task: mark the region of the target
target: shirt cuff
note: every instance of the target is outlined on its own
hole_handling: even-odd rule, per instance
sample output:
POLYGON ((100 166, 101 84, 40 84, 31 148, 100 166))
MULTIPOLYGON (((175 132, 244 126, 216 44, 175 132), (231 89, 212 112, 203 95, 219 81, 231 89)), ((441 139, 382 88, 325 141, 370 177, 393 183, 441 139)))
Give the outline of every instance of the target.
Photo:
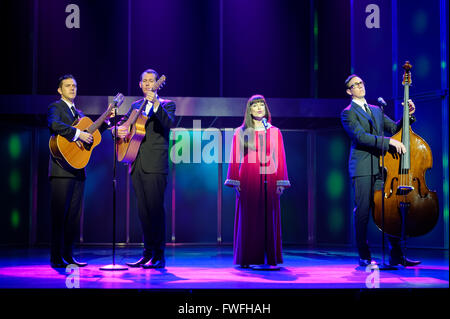
POLYGON ((227 186, 240 186, 240 181, 237 180, 227 179, 224 184, 227 186))
POLYGON ((278 180, 277 182, 277 186, 290 187, 291 185, 289 181, 287 180, 278 180))
POLYGON ((76 141, 78 138, 81 132, 80 130, 76 128, 76 132, 74 137, 72 141, 76 141))

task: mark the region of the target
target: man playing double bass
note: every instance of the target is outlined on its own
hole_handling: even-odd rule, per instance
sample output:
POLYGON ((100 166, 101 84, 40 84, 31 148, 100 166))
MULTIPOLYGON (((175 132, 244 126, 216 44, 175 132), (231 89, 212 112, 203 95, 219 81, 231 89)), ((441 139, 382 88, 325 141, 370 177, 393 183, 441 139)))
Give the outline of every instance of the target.
MULTIPOLYGON (((400 154, 404 154, 407 150, 403 143, 389 137, 382 138, 383 130, 392 135, 399 131, 402 126, 401 121, 396 122, 384 115, 379 107, 367 103, 365 99, 366 92, 363 80, 353 73, 345 81, 346 92, 352 99, 352 103, 341 112, 341 120, 344 128, 351 140, 351 146, 349 162, 349 169, 354 195, 354 210, 355 234, 359 257, 359 266, 366 266, 373 262, 367 239, 367 227, 371 210, 373 210, 374 191, 382 189, 381 169, 379 162, 382 151, 390 148, 400 154)), ((399 238, 388 236, 390 247, 389 265, 415 266, 421 262, 407 259, 402 252, 399 238)), ((411 121, 414 121, 415 104, 409 99, 409 108, 411 121)))

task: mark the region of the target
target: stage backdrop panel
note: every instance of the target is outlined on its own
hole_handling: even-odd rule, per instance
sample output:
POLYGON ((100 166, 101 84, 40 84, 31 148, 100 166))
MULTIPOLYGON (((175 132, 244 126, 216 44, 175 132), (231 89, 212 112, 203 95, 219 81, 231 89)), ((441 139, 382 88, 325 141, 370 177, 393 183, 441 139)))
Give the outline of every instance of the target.
MULTIPOLYGON (((392 14, 391 5, 392 1, 380 1, 362 0, 360 1, 351 1, 352 5, 351 10, 353 14, 351 18, 352 25, 349 31, 352 35, 351 52, 352 63, 351 64, 351 73, 355 73, 361 77, 366 83, 366 99, 376 101, 379 95, 387 99, 391 98, 392 86, 392 70, 396 65, 393 66, 392 58, 392 14)), ((341 80, 343 92, 345 89, 344 82, 345 78, 341 80)))
POLYGON ((291 187, 285 190, 281 198, 280 204, 281 208, 282 238, 283 244, 306 244, 308 241, 308 198, 307 163, 308 159, 307 136, 307 131, 295 131, 291 130, 285 131, 282 130, 284 144, 285 148, 286 162, 291 187))
POLYGON ((329 244, 350 244, 351 240, 352 224, 352 205, 349 199, 349 192, 351 191, 348 170, 348 164, 349 148, 348 137, 344 130, 318 131, 316 143, 317 150, 316 171, 316 195, 315 199, 316 207, 316 212, 317 242, 329 244))
MULTIPOLYGON (((351 38, 349 12, 350 12, 350 1, 332 0, 326 1, 313 1, 315 6, 314 13, 315 17, 314 26, 315 46, 318 46, 311 52, 314 52, 315 89, 311 97, 326 98, 342 98, 346 95, 343 83, 345 79, 350 73, 351 50, 350 43, 351 38)), ((306 76, 302 74, 301 77, 306 76)))
POLYGON ((159 1, 134 0, 130 2, 130 18, 129 45, 130 55, 129 66, 131 95, 138 95, 142 93, 138 85, 140 75, 145 69, 152 68, 167 77, 167 84, 162 94, 168 96, 219 96, 219 53, 219 1, 202 0, 198 1, 171 0, 159 1))
POLYGON ((172 199, 175 203, 175 241, 187 243, 217 243, 217 204, 218 162, 207 163, 203 151, 206 145, 211 142, 208 140, 203 140, 204 131, 190 129, 183 132, 187 134, 177 137, 174 141, 174 150, 171 151, 171 156, 175 157, 182 156, 184 161, 175 160, 175 166, 174 168, 176 176, 174 187, 174 199, 172 199))
POLYGON ((403 72, 402 66, 405 60, 409 60, 413 67, 411 71, 413 84, 410 90, 412 96, 422 93, 428 93, 435 92, 441 88, 441 71, 442 63, 440 53, 441 44, 440 37, 440 28, 439 9, 440 1, 407 1, 403 0, 398 2, 398 23, 397 35, 398 41, 397 45, 398 55, 398 66, 399 78, 395 85, 397 86, 400 96, 403 96, 403 88, 401 84, 401 76, 403 72))
POLYGON ((38 163, 37 172, 38 176, 37 183, 37 200, 36 233, 36 237, 35 239, 37 243, 50 243, 51 235, 50 197, 50 186, 48 178, 49 156, 49 149, 48 145, 50 136, 49 130, 42 123, 44 127, 40 127, 37 132, 38 148, 38 163))
POLYGON ((33 20, 34 8, 33 4, 37 1, 29 0, 23 1, 0 1, 0 37, 2 40, 2 76, 0 82, 0 94, 32 94, 33 78, 33 20))
POLYGON ((57 80, 61 75, 68 73, 74 75, 77 80, 79 95, 114 95, 118 91, 127 93, 128 57, 127 41, 128 31, 128 1, 112 2, 81 0, 75 2, 71 1, 49 0, 45 1, 39 1, 37 27, 34 31, 37 35, 37 94, 56 94, 57 80))
POLYGON ((3 138, 0 141, 0 145, 4 151, 0 163, 3 168, 0 173, 0 179, 2 184, 1 199, 2 206, 0 217, 0 244, 20 244, 27 243, 29 238, 29 225, 31 198, 30 194, 31 184, 31 156, 32 134, 31 130, 24 127, 11 126, 7 125, 1 128, 0 133, 3 138))
POLYGON ((226 131, 222 130, 222 136, 223 154, 222 158, 223 162, 222 167, 222 197, 221 216, 222 220, 221 225, 222 225, 221 230, 221 238, 223 243, 233 243, 234 231, 234 226, 236 207, 236 193, 233 187, 230 187, 223 185, 227 178, 230 156, 230 151, 231 153, 233 131, 229 130, 227 134, 230 134, 231 138, 226 138, 225 132, 226 131))
POLYGON ((230 0, 223 2, 223 88, 224 96, 231 97, 251 96, 256 93, 262 94, 268 97, 308 97, 310 93, 310 82, 309 78, 311 65, 309 48, 311 28, 309 1, 264 1, 252 0, 248 1, 230 0))

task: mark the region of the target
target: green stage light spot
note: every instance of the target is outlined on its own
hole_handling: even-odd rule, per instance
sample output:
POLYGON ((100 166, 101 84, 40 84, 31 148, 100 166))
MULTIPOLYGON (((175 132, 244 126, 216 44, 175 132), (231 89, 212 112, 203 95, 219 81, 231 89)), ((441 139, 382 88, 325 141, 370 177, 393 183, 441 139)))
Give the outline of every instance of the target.
POLYGON ((345 160, 345 144, 342 138, 336 137, 330 141, 329 152, 331 161, 336 162, 334 163, 339 163, 343 160, 345 160))
POLYGON ((425 78, 429 76, 431 67, 431 64, 429 58, 424 56, 420 56, 422 57, 418 57, 416 61, 416 70, 417 76, 420 76, 421 78, 425 78))
POLYGON ((339 207, 333 207, 329 213, 328 218, 328 227, 331 233, 335 235, 339 234, 343 231, 344 219, 344 215, 343 210, 339 207))
POLYGON ((343 192, 344 186, 344 180, 343 176, 341 172, 337 170, 332 170, 329 174, 326 181, 326 185, 327 193, 330 199, 339 199, 341 196, 343 192))
POLYGON ((441 61, 441 67, 442 69, 446 69, 447 68, 446 61, 441 61))
POLYGON ((10 136, 9 141, 9 153, 10 155, 13 159, 17 159, 20 155, 21 151, 21 142, 19 136, 15 134, 14 134, 10 136))
POLYGON ((17 229, 19 227, 20 221, 20 214, 18 210, 16 209, 14 209, 11 214, 10 220, 12 228, 15 229, 17 229))
POLYGON ((10 173, 9 180, 10 189, 13 193, 17 193, 15 192, 19 191, 21 184, 21 179, 20 172, 17 170, 12 170, 10 173))
POLYGON ((427 13, 422 10, 419 10, 414 14, 412 20, 410 20, 415 22, 413 24, 412 22, 412 27, 416 34, 424 34, 428 26, 428 18, 427 13))
POLYGON ((447 195, 448 197, 449 190, 448 185, 449 184, 445 183, 443 185, 443 191, 444 195, 447 195))

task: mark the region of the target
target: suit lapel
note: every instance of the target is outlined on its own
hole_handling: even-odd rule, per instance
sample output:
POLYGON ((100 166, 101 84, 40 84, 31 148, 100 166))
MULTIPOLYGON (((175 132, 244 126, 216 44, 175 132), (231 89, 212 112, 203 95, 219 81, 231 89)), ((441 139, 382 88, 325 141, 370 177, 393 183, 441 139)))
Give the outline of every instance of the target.
POLYGON ((373 107, 369 105, 370 110, 372 115, 372 118, 374 122, 374 127, 375 129, 377 134, 380 132, 382 120, 380 117, 380 113, 376 107, 373 107))
POLYGON ((369 106, 372 116, 370 115, 362 109, 363 108, 354 102, 352 102, 352 107, 355 111, 358 114, 366 119, 374 129, 376 133, 377 131, 378 133, 378 127, 376 118, 374 110, 374 108, 369 105, 369 106))
POLYGON ((371 120, 371 118, 369 114, 363 110, 361 106, 360 106, 354 102, 352 102, 352 108, 354 109, 356 113, 365 118, 369 121, 371 120))
POLYGON ((69 119, 71 122, 67 124, 70 124, 70 126, 73 122, 74 124, 75 118, 72 113, 67 104, 62 100, 60 100, 59 104, 60 106, 64 111, 67 115, 69 119))

